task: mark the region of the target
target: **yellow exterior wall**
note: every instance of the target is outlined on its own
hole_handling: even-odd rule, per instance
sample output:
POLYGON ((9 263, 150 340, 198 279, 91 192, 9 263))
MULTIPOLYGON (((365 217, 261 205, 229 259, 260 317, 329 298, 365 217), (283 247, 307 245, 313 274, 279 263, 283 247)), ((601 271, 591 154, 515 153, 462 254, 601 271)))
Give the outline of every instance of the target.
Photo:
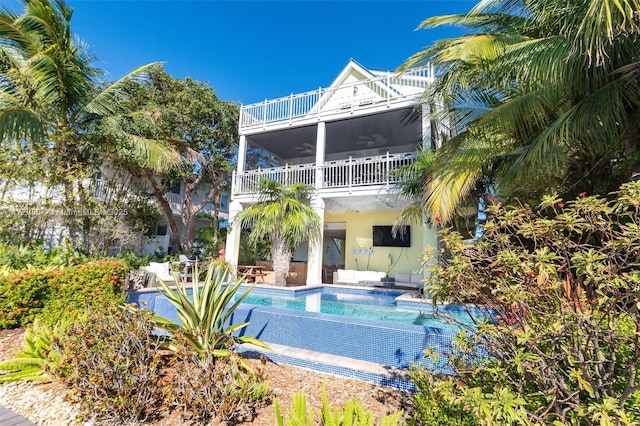
POLYGON ((325 213, 324 223, 342 222, 346 223, 345 269, 382 271, 387 272, 388 276, 394 277, 396 273, 404 273, 421 271, 422 267, 421 259, 427 246, 436 246, 436 230, 422 224, 411 224, 411 247, 406 248, 398 247, 374 247, 372 239, 372 225, 393 225, 395 219, 400 212, 396 210, 381 210, 379 211, 332 213, 325 213), (373 254, 354 254, 353 249, 373 249, 373 254), (391 262, 388 261, 391 254, 391 262))

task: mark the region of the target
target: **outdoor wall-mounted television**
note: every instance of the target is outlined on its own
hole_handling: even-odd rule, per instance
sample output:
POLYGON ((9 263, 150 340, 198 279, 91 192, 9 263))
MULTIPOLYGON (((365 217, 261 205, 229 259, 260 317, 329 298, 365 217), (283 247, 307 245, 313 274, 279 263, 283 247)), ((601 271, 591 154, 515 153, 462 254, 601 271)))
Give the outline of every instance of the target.
POLYGON ((392 232, 392 226, 377 226, 373 225, 373 246, 394 247, 411 247, 410 238, 410 226, 406 226, 403 233, 399 231, 395 237, 392 232))

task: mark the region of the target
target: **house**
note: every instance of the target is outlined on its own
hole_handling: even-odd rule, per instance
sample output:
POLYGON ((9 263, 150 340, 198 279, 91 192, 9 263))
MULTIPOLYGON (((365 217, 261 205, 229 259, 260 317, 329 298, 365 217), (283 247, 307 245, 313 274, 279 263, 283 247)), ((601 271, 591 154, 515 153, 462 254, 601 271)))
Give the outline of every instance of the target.
MULTIPOLYGON (((87 206, 68 208, 65 203, 64 189, 62 185, 50 186, 35 182, 24 183, 9 181, 0 181, 1 194, 0 199, 0 213, 16 215, 15 232, 23 232, 20 227, 29 228, 29 237, 37 241, 41 241, 46 249, 62 245, 69 230, 64 225, 64 219, 69 216, 78 219, 90 216, 95 220, 100 220, 93 233, 76 237, 73 244, 90 244, 101 253, 115 254, 129 250, 142 254, 167 253, 171 251, 170 242, 170 230, 161 209, 154 207, 143 209, 144 205, 157 206, 156 198, 149 192, 147 184, 125 172, 119 172, 109 168, 105 168, 91 178, 83 179, 82 184, 88 197, 87 206), (137 214, 146 219, 147 226, 152 228, 145 231, 133 229, 131 221, 126 220, 137 214)), ((180 182, 175 182, 165 195, 177 224, 180 235, 184 235, 185 231, 181 217, 184 206, 184 190, 180 182)), ((218 219, 225 222, 228 218, 228 196, 222 195, 218 212, 218 219)), ((196 230, 212 224, 209 219, 203 217, 196 219, 196 230)), ((204 191, 193 193, 193 203, 200 203, 204 198, 204 191)), ((215 212, 213 204, 206 204, 201 212, 211 215, 215 212)))
POLYGON ((229 213, 230 219, 226 245, 226 259, 237 266, 241 230, 232 224, 234 216, 248 205, 257 201, 256 183, 266 177, 284 184, 302 182, 313 186, 316 191, 310 203, 323 221, 322 250, 310 250, 306 244, 296 248, 293 260, 307 264, 306 284, 315 284, 331 281, 327 271, 337 268, 386 272, 388 276, 422 270, 421 257, 426 246, 437 246, 436 230, 426 218, 423 223, 411 225, 406 239, 393 239, 389 234, 390 227, 406 203, 397 196, 393 187, 402 177, 391 172, 394 168, 414 162, 416 148, 422 144, 434 148, 440 145, 439 135, 446 130, 430 120, 428 106, 418 104, 422 94, 434 78, 432 69, 414 69, 401 74, 369 70, 352 59, 329 87, 249 105, 242 105, 240 111, 238 164, 233 176, 229 213))

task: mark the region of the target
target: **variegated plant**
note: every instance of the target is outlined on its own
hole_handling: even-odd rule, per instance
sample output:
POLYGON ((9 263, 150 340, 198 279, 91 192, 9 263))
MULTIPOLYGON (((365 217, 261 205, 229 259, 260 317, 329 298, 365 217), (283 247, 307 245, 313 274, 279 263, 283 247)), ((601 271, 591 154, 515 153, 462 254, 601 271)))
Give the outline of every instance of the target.
MULTIPOLYGON (((208 268, 204 283, 200 286, 195 278, 191 286, 193 291, 190 297, 186 281, 180 281, 176 287, 172 288, 160 280, 164 295, 167 299, 177 310, 179 323, 164 317, 156 315, 154 319, 158 327, 176 337, 180 337, 192 349, 204 357, 208 353, 218 357, 227 357, 231 355, 231 347, 236 343, 250 343, 265 348, 269 347, 257 338, 246 336, 238 336, 233 334, 247 326, 249 322, 231 324, 230 319, 234 312, 252 290, 253 285, 246 290, 236 300, 235 296, 243 282, 242 276, 234 281, 224 282, 230 271, 227 266, 212 262, 208 268)), ((198 270, 195 266, 193 276, 198 277, 198 270)))

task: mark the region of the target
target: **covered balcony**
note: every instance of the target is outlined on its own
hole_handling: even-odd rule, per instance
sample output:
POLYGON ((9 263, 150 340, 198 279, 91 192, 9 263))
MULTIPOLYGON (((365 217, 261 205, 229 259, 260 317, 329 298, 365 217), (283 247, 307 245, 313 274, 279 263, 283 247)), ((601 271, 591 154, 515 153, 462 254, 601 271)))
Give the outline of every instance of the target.
POLYGON ((250 170, 243 173, 234 173, 233 182, 233 195, 249 195, 257 193, 257 185, 260 180, 267 179, 274 180, 284 185, 289 185, 295 183, 303 183, 314 187, 320 193, 338 190, 352 192, 356 189, 366 187, 381 186, 388 190, 392 185, 407 177, 393 170, 398 167, 411 164, 415 158, 415 153, 404 153, 392 154, 388 153, 382 155, 356 158, 350 157, 346 159, 329 161, 321 164, 312 163, 308 164, 288 165, 263 169, 250 170))

